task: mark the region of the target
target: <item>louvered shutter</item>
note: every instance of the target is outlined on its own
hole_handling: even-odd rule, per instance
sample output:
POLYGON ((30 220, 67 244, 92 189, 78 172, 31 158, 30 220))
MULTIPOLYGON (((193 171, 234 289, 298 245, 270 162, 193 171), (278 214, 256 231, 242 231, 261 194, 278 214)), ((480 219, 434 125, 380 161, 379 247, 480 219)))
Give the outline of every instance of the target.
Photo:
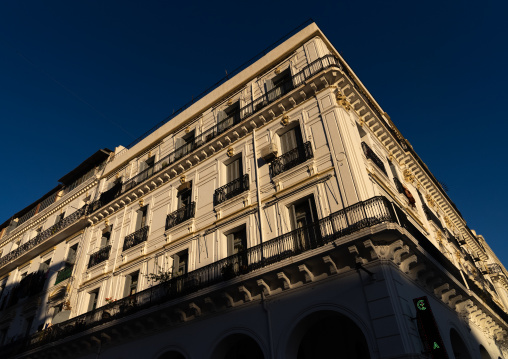
POLYGON ((266 91, 268 96, 268 99, 270 102, 274 100, 275 98, 275 93, 274 91, 270 91, 274 88, 274 84, 272 79, 267 79, 265 82, 266 91))

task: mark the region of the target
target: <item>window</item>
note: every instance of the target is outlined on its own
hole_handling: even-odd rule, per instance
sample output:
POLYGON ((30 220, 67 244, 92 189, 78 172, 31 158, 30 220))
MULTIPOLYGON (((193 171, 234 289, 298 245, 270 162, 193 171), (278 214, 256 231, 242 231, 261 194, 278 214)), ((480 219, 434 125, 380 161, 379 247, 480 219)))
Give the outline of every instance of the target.
POLYGON ((147 175, 147 177, 150 177, 153 173, 153 169, 155 162, 155 156, 152 156, 145 161, 145 165, 143 171, 146 171, 147 175))
POLYGON ((173 276, 180 276, 186 274, 188 271, 188 250, 184 250, 184 251, 178 253, 173 256, 173 276))
POLYGON ((136 294, 138 290, 137 291, 139 276, 139 271, 137 271, 126 276, 125 286, 124 293, 124 297, 136 294))
POLYGON ((314 248, 319 240, 320 236, 320 229, 310 225, 318 220, 316 207, 313 195, 299 200, 289 206, 290 218, 291 226, 294 232, 294 236, 295 248, 302 249, 314 248))
POLYGON ((65 216, 65 212, 64 212, 60 213, 60 214, 56 216, 55 224, 59 223, 64 217, 65 216))
POLYGON ((233 232, 227 235, 228 252, 228 256, 244 252, 247 248, 246 228, 245 226, 240 229, 233 232))
POLYGON ((71 265, 74 265, 76 258, 77 251, 78 247, 78 244, 77 243, 70 247, 68 252, 66 262, 71 265))
POLYGON ((265 81, 266 92, 268 97, 268 101, 273 101, 293 88, 290 69, 288 68, 281 72, 272 78, 265 81))
POLYGON ((226 173, 227 183, 229 183, 241 177, 242 177, 243 173, 242 164, 242 159, 241 155, 235 159, 231 162, 226 165, 226 173))
POLYGON ((51 262, 51 258, 40 264, 39 271, 46 273, 49 271, 51 262))
POLYGON ((221 133, 225 131, 233 126, 240 121, 240 104, 238 100, 236 102, 227 107, 225 110, 217 112, 217 118, 218 132, 221 133))
POLYGON ((303 142, 301 132, 299 126, 295 126, 289 130, 284 133, 280 135, 281 153, 284 154, 290 152, 290 151, 302 146, 303 142))
POLYGON ((25 321, 25 337, 27 337, 30 333, 33 322, 35 318, 35 316, 29 316, 25 321))
POLYGON ((141 208, 137 211, 137 216, 136 220, 135 231, 136 231, 146 226, 147 220, 148 205, 141 208))
POLYGON ((100 248, 103 248, 109 245, 110 244, 110 240, 112 228, 112 226, 109 226, 105 228, 102 233, 100 245, 100 248))
POLYGON ((177 194, 178 200, 178 207, 179 209, 186 206, 190 205, 192 197, 192 182, 188 182, 181 185, 178 190, 178 196, 177 194))
POLYGON ((175 160, 177 160, 189 153, 193 150, 195 141, 195 132, 196 131, 192 130, 184 136, 180 138, 176 138, 175 141, 175 160))
POLYGON ((91 292, 89 292, 89 300, 88 311, 92 311, 96 309, 97 307, 98 298, 99 294, 99 288, 91 292))

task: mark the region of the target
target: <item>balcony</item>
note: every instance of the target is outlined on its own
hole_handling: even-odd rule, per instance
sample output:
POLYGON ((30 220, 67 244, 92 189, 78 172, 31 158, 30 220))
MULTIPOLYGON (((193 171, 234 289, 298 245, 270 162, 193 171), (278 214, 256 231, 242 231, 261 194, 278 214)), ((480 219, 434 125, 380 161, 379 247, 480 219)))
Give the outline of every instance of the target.
MULTIPOLYGON (((0 267, 1 267, 19 258, 19 259, 29 251, 30 251, 44 242, 47 242, 48 239, 53 236, 65 229, 69 227, 80 219, 85 214, 87 210, 86 206, 79 209, 52 226, 38 234, 38 235, 1 258, 0 259, 0 267)), ((40 249, 41 251, 47 249, 44 247, 40 249)), ((16 262, 11 265, 15 267, 16 262)), ((48 243, 47 246, 48 246, 52 243, 48 243)))
POLYGON ((54 285, 56 285, 61 282, 71 277, 73 269, 72 265, 71 267, 65 266, 67 267, 65 267, 59 271, 58 271, 54 285))
MULTIPOLYGON (((256 114, 263 118, 272 118, 279 109, 274 104, 289 94, 293 94, 292 101, 303 100, 307 97, 304 90, 298 92, 297 88, 308 86, 310 92, 318 87, 311 88, 308 81, 319 73, 329 69, 341 69, 338 60, 332 55, 326 55, 308 65, 285 81, 253 101, 247 103, 237 111, 231 114, 226 118, 209 129, 199 134, 190 142, 176 149, 168 155, 162 158, 151 167, 136 175, 121 185, 117 185, 101 195, 100 199, 90 205, 90 213, 96 212, 106 205, 152 177, 163 172, 167 173, 171 178, 194 162, 199 160, 200 154, 195 150, 210 151, 214 153, 218 149, 223 148, 225 143, 231 142, 231 139, 240 137, 240 133, 248 132, 248 128, 252 127, 247 120, 256 114), (190 153, 198 153, 190 160, 184 161, 190 153)), ((288 100, 283 106, 293 106, 292 102, 288 100)), ((325 86, 320 79, 317 86, 325 86)), ((324 79, 324 75, 319 78, 324 79)))
POLYGON ((21 299, 33 296, 41 292, 43 289, 47 276, 47 272, 42 271, 38 271, 29 274, 24 277, 19 283, 13 287, 9 300, 7 307, 15 304, 21 299))
POLYGON ((82 332, 111 320, 122 318, 139 311, 171 300, 210 286, 259 269, 326 244, 343 236, 377 224, 388 222, 397 222, 391 203, 384 197, 375 197, 334 213, 309 225, 290 232, 198 269, 176 277, 130 296, 121 299, 74 318, 54 325, 25 339, 20 345, 25 351, 82 332))
POLYGON ((88 264, 88 268, 90 268, 96 265, 105 261, 109 258, 111 247, 111 245, 107 245, 96 252, 90 255, 90 259, 88 264))
POLYGON ((272 178, 314 157, 313 154, 312 147, 310 142, 306 142, 301 146, 289 151, 286 153, 278 157, 270 163, 269 171, 272 178))
POLYGON ((179 209, 171 213, 167 216, 165 229, 167 230, 177 225, 182 223, 191 218, 194 218, 195 214, 195 202, 191 202, 190 204, 179 209))
POLYGON ((148 236, 149 229, 149 225, 141 228, 133 233, 125 237, 123 247, 123 251, 124 251, 141 243, 147 240, 148 236))
POLYGON ((367 158, 368 159, 372 160, 375 165, 387 176, 389 176, 388 175, 383 162, 368 145, 364 142, 362 142, 362 148, 364 153, 367 158))
POLYGON ((226 201, 244 192, 249 190, 249 175, 245 173, 245 175, 232 181, 229 183, 215 190, 214 197, 214 204, 217 205, 226 201))

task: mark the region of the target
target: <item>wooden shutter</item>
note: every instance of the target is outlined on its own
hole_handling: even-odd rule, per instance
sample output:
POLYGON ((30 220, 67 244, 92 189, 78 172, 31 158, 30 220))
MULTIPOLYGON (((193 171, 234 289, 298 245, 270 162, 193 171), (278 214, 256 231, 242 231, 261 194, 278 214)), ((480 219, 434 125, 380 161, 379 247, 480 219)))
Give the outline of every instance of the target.
POLYGON ((131 275, 126 275, 125 278, 125 282, 124 293, 123 297, 127 297, 130 293, 130 288, 132 283, 132 279, 131 275))
POLYGON ((227 256, 233 255, 234 253, 234 233, 227 235, 227 256))
POLYGON ((227 166, 227 181, 228 183, 233 181, 236 179, 240 178, 242 174, 242 168, 241 158, 238 158, 232 162, 228 165, 227 166))
POLYGON ((271 101, 275 98, 275 94, 272 90, 272 92, 269 92, 274 88, 274 84, 272 79, 268 79, 265 81, 265 85, 266 91, 268 95, 268 100, 271 101))
POLYGON ((298 143, 297 144, 297 139, 295 131, 295 129, 292 129, 287 132, 282 135, 281 135, 280 139, 281 143, 281 150, 283 154, 288 152, 292 150, 297 147, 298 143))
POLYGON ((172 273, 173 271, 173 277, 179 276, 178 275, 179 264, 179 259, 180 259, 178 254, 174 254, 176 255, 173 255, 173 268, 172 273))
POLYGON ((89 293, 89 301, 88 310, 86 311, 90 311, 94 309, 94 304, 97 300, 98 295, 98 291, 94 291, 94 292, 89 293))

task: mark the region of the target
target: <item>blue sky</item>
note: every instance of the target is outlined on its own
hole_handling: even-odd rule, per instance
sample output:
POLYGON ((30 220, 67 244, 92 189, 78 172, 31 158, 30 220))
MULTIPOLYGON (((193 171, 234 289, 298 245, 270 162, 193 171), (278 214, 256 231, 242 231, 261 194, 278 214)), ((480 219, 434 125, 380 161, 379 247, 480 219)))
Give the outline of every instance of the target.
POLYGON ((259 1, 248 3, 222 2, 116 1, 37 1, 20 0, 0 2, 0 117, 2 128, 0 151, 2 157, 0 223, 57 185, 57 180, 98 149, 127 144, 217 81, 307 19, 313 19, 346 60, 438 179, 448 185, 449 193, 471 228, 484 235, 503 262, 508 264, 506 221, 508 196, 503 187, 508 173, 504 144, 508 126, 502 106, 506 102, 508 77, 507 23, 508 5, 501 1, 425 1, 337 1, 287 2, 259 1))

